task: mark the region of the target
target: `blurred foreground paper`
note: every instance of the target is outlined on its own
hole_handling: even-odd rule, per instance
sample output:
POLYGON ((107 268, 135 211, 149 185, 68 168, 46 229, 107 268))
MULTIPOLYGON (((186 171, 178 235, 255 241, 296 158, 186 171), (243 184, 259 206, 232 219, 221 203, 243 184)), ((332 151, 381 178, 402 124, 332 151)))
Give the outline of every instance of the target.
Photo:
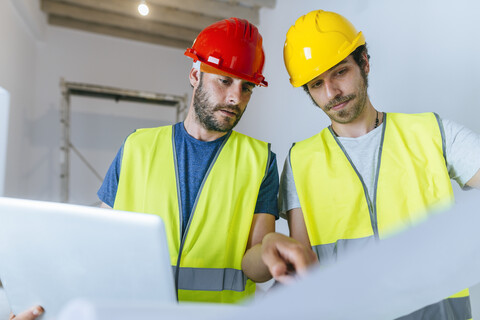
POLYGON ((226 304, 200 303, 168 304, 156 304, 130 301, 121 303, 115 302, 94 302, 83 300, 76 300, 68 304, 60 314, 58 320, 123 320, 154 320, 173 319, 177 320, 206 319, 228 319, 231 315, 236 314, 242 309, 248 307, 226 304))
MULTIPOLYGON (((308 277, 290 286, 277 287, 261 300, 243 308, 219 308, 218 312, 210 313, 200 307, 195 314, 195 319, 236 319, 240 320, 269 319, 335 319, 377 320, 394 319, 412 312, 480 282, 480 234, 477 230, 480 226, 480 208, 479 192, 475 190, 462 194, 460 202, 447 212, 436 214, 425 223, 348 256, 331 266, 314 270, 308 277)), ((128 320, 137 318, 133 314, 141 314, 143 319, 190 319, 195 306, 183 309, 181 305, 174 308, 153 307, 146 313, 144 308, 115 305, 87 304, 90 309, 81 320, 97 320, 101 310, 102 319, 128 320)), ((81 313, 81 304, 73 304, 65 309, 66 313, 60 320, 73 320, 67 316, 81 313)))
MULTIPOLYGON (((368 248, 350 255, 330 267, 316 270, 307 278, 292 286, 273 292, 262 301, 248 309, 250 319, 268 317, 274 319, 296 318, 301 319, 311 318, 332 320, 339 319, 392 319, 405 315, 480 282, 480 211, 479 190, 474 190, 462 195, 461 201, 450 210, 433 216, 426 222, 368 248)), ((241 320, 246 314, 233 317, 241 320)))

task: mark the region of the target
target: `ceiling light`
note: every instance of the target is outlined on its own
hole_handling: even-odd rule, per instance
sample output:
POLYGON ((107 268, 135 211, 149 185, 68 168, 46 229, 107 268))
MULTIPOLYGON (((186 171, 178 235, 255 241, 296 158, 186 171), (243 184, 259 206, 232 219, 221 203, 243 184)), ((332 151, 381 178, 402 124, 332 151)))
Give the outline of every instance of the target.
POLYGON ((143 16, 145 16, 149 14, 149 8, 145 1, 142 1, 138 6, 138 12, 143 16))

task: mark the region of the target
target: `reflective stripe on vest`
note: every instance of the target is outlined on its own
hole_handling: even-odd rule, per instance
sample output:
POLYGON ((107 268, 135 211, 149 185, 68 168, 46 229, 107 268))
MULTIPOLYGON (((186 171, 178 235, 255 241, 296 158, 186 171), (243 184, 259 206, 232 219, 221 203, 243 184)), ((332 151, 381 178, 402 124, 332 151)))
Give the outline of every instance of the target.
POLYGON ((245 251, 257 198, 261 183, 266 174, 270 153, 268 144, 233 131, 221 147, 204 177, 185 231, 182 237, 181 224, 182 214, 179 188, 173 126, 138 130, 127 138, 125 142, 118 188, 114 208, 124 210, 156 214, 162 217, 165 223, 172 266, 180 266, 177 273, 178 297, 180 301, 236 302, 255 291, 255 285, 251 280, 244 281, 244 276, 241 270, 241 261, 245 251), (212 280, 213 291, 200 279, 206 275, 212 280), (238 285, 240 272, 242 286, 238 285))
MULTIPOLYGON (((185 290, 221 291, 224 290, 228 290, 241 292, 245 290, 248 279, 244 273, 240 270, 226 268, 222 269, 206 268, 180 268, 179 273, 179 277, 178 288, 185 290)), ((177 267, 173 266, 172 267, 174 275, 177 271, 177 267)))
MULTIPOLYGON (((453 192, 446 166, 444 143, 444 135, 437 116, 433 113, 417 114, 413 115, 388 113, 384 117, 384 123, 375 180, 374 193, 371 201, 363 179, 348 156, 340 142, 328 127, 318 134, 293 146, 290 152, 290 160, 295 183, 307 230, 312 247, 322 264, 333 262, 345 252, 359 248, 377 239, 382 239, 426 219, 432 210, 444 208, 453 202, 453 192)), ((464 290, 454 297, 468 297, 468 290, 464 290)), ((468 310, 464 310, 459 313, 469 314, 468 310)))
POLYGON ((347 252, 351 252, 364 247, 369 244, 375 242, 374 235, 367 237, 363 238, 349 239, 339 239, 334 243, 325 244, 319 245, 312 245, 312 249, 316 254, 318 259, 322 265, 326 265, 334 263, 336 260, 337 256, 341 256, 347 252))
POLYGON ((445 319, 452 320, 472 320, 472 313, 470 304, 470 300, 468 296, 463 297, 455 298, 448 298, 436 303, 427 306, 408 315, 396 319, 399 320, 441 320, 445 319))

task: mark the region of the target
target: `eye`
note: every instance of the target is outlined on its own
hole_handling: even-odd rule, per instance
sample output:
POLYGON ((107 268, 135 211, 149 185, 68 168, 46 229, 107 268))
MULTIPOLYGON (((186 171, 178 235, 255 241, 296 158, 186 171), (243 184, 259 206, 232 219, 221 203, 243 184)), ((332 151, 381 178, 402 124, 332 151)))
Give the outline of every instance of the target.
POLYGON ((220 78, 218 79, 221 84, 224 85, 230 85, 232 81, 230 80, 232 79, 224 78, 220 78))
POLYGON ((323 80, 319 80, 315 82, 309 87, 312 88, 318 88, 322 86, 323 82, 323 80))
POLYGON ((247 85, 242 87, 243 92, 251 93, 253 92, 253 88, 255 87, 247 85))
POLYGON ((340 69, 338 72, 337 70, 337 75, 338 75, 340 76, 345 74, 348 70, 348 68, 344 68, 340 69))

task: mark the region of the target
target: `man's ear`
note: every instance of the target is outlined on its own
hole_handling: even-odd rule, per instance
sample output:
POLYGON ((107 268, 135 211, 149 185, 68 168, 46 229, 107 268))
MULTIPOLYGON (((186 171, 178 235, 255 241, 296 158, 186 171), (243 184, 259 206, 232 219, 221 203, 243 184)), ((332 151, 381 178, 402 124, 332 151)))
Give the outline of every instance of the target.
POLYGON ((366 74, 369 74, 370 68, 368 56, 366 52, 363 52, 362 55, 365 63, 364 66, 364 70, 366 74))
POLYGON ((190 85, 191 84, 195 89, 199 83, 200 79, 200 72, 198 69, 194 68, 192 68, 189 74, 190 85))

